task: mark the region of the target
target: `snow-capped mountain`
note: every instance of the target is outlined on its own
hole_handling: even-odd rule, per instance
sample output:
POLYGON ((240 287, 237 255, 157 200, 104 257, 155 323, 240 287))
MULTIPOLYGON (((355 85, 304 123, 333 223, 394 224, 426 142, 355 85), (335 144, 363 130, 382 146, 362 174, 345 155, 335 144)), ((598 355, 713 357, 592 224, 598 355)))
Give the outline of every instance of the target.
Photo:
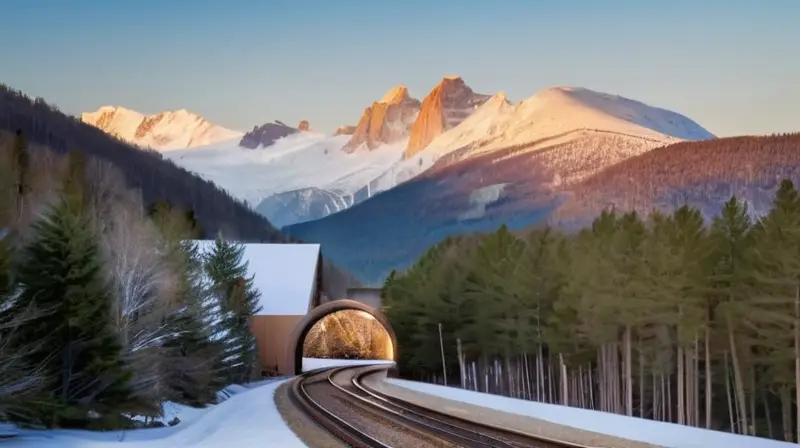
MULTIPOLYGON (((497 163, 529 154, 548 175, 537 177, 536 183, 547 188, 562 188, 605 167, 646 151, 680 140, 713 138, 712 134, 682 115, 621 97, 576 87, 557 87, 546 89, 514 105, 502 92, 492 96, 476 94, 459 77, 447 77, 422 102, 421 111, 403 139, 392 136, 388 145, 378 132, 371 141, 363 120, 359 126, 362 132, 329 136, 313 132, 292 133, 272 139, 258 151, 243 150, 235 140, 185 151, 172 151, 166 155, 186 168, 204 175, 253 206, 279 227, 317 219, 345 209, 429 171, 436 171, 467 160, 488 160, 497 163), (348 144, 357 139, 362 146, 370 140, 372 151, 348 151, 348 144), (418 131, 416 147, 412 143, 415 127, 418 131)), ((374 105, 400 104, 410 99, 406 89, 395 88, 366 110, 382 109, 374 105)), ((386 126, 386 114, 382 114, 377 127, 386 126)), ((513 182, 534 182, 523 177, 513 182)), ((495 188, 499 199, 504 190, 495 188)))
POLYGON ((81 113, 81 120, 121 139, 136 145, 162 151, 188 148, 210 144, 241 137, 243 133, 215 125, 199 115, 183 109, 179 110, 161 112, 151 115, 146 115, 136 111, 117 106, 104 106, 93 112, 81 113))
POLYGON ((240 146, 237 139, 197 148, 165 152, 165 156, 184 168, 193 171, 223 187, 236 197, 246 201, 269 218, 274 225, 279 226, 320 218, 344 209, 371 196, 367 186, 401 160, 407 141, 403 140, 391 145, 384 145, 372 151, 345 152, 342 147, 352 138, 348 135, 330 136, 309 131, 295 133, 276 140, 269 147, 252 150, 240 146))
POLYGON ((459 124, 441 134, 420 150, 392 166, 389 171, 369 184, 369 191, 385 191, 353 207, 325 218, 284 227, 283 231, 294 237, 323 244, 332 259, 368 283, 379 284, 390 270, 404 268, 433 244, 448 236, 462 233, 490 231, 502 223, 518 229, 542 221, 571 195, 572 186, 603 169, 654 149, 685 140, 713 139, 714 135, 684 116, 628 99, 580 88, 557 87, 544 90, 517 104, 509 103, 503 94, 492 96, 459 124))

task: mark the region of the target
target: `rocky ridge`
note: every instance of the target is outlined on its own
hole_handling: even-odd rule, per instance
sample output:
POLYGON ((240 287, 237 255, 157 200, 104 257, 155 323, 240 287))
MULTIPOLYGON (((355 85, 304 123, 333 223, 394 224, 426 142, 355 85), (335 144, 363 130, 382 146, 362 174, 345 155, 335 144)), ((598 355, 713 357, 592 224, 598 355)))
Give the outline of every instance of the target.
POLYGON ((408 89, 401 84, 389 90, 380 101, 375 102, 365 110, 358 124, 355 128, 350 139, 342 149, 347 152, 353 152, 360 148, 365 147, 369 150, 373 150, 384 144, 391 144, 406 138, 412 125, 417 118, 421 105, 420 101, 409 96, 408 89))

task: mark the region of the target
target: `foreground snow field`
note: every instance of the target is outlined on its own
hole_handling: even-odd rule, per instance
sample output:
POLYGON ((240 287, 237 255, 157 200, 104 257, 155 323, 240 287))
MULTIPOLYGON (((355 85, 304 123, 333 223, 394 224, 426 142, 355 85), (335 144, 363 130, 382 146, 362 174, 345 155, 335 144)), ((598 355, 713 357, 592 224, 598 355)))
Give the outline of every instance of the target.
MULTIPOLYGON (((166 423, 178 416, 180 423, 173 427, 103 432, 81 431, 77 430, 19 431, 20 436, 7 439, 0 438, 0 448, 102 448, 124 444, 128 447, 155 448, 200 447, 229 447, 271 446, 283 448, 306 447, 285 423, 276 408, 273 397, 275 390, 287 379, 266 380, 246 385, 231 385, 219 392, 220 404, 199 409, 168 402, 164 404, 164 417, 160 420, 166 423)), ((303 358, 303 371, 327 367, 350 365, 393 363, 392 361, 370 360, 348 360, 303 358)), ((0 424, 0 436, 5 431, 0 424)))
POLYGON ((59 430, 47 431, 28 431, 13 439, 0 440, 0 448, 101 448, 124 445, 130 447, 156 448, 197 447, 241 447, 272 446, 284 448, 303 448, 307 446, 287 427, 274 404, 273 393, 285 380, 271 382, 253 389, 237 386, 225 388, 230 397, 220 404, 203 409, 196 409, 169 403, 165 405, 165 421, 177 415, 182 422, 173 427, 121 431, 99 432, 59 430))
POLYGON ((798 446, 790 443, 739 435, 642 419, 609 413, 522 400, 430 384, 394 379, 389 378, 389 383, 419 392, 452 400, 540 419, 554 423, 594 432, 671 448, 773 448, 798 446))

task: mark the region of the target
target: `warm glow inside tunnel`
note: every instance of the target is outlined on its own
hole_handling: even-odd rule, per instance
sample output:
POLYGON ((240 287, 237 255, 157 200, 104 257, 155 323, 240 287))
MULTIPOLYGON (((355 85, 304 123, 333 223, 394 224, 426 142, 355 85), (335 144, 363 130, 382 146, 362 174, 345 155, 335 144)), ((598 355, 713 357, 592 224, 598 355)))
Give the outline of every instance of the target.
POLYGON ((379 321, 369 313, 359 310, 346 309, 333 312, 324 316, 314 324, 307 333, 303 342, 303 357, 308 358, 393 360, 395 349, 388 331, 379 321))

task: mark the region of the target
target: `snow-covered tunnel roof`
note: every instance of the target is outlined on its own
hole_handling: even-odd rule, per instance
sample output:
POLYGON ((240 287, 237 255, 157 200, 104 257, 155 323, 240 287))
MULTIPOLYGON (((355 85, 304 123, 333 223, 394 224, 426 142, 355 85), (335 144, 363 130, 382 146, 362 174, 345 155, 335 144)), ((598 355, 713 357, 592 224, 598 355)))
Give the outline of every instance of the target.
MULTIPOLYGON (((320 248, 320 244, 243 244, 244 248, 243 261, 248 262, 248 275, 254 275, 254 285, 261 293, 260 301, 262 309, 257 315, 305 315, 308 311, 309 302, 313 290, 320 248)), ((214 240, 195 240, 203 253, 213 247, 214 240)))

